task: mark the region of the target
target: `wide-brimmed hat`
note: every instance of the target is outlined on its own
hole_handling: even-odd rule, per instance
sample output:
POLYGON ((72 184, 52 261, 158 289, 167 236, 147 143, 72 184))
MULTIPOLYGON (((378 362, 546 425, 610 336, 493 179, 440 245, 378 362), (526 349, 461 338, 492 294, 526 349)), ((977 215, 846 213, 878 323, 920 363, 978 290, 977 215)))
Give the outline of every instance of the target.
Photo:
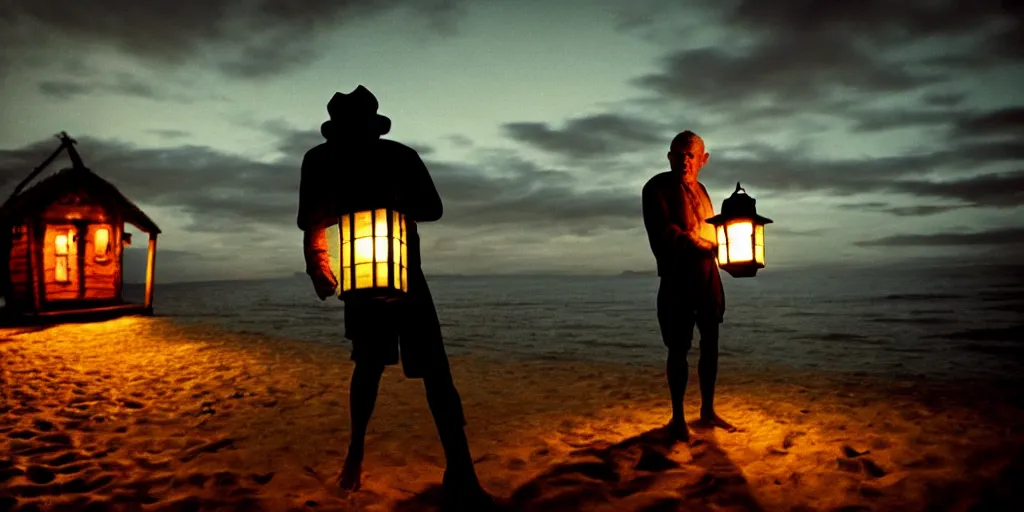
POLYGON ((377 135, 384 135, 390 131, 391 120, 387 117, 377 113, 379 105, 375 96, 363 85, 359 85, 351 92, 347 94, 336 92, 328 103, 327 108, 330 119, 321 125, 321 134, 329 139, 339 125, 354 126, 365 129, 377 135))

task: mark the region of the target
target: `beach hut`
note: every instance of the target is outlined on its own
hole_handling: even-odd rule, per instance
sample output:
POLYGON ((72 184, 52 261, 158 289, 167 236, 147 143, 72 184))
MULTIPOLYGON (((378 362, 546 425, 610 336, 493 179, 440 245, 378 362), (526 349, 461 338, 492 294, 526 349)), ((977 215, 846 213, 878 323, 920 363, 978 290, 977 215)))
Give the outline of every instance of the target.
POLYGON ((60 147, 16 187, 11 196, 0 209, 0 281, 5 302, 1 318, 7 323, 107 318, 128 314, 152 314, 153 283, 155 266, 156 239, 160 231, 156 224, 114 186, 86 167, 74 147, 75 141, 63 132, 58 135, 60 147), (149 236, 144 304, 126 303, 122 296, 123 247, 130 243, 130 235, 124 232, 125 223, 132 224, 149 236), (62 151, 67 152, 73 165, 28 186, 62 151))

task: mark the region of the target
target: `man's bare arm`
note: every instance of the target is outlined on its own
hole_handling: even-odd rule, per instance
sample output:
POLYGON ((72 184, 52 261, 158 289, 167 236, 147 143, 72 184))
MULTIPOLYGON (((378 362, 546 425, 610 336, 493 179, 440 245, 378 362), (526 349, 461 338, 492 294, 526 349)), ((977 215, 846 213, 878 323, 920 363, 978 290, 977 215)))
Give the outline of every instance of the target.
POLYGON ((330 187, 324 187, 316 173, 318 170, 315 161, 307 154, 303 160, 301 172, 297 221, 298 226, 303 232, 303 253, 306 266, 305 270, 312 280, 318 296, 322 299, 334 294, 337 284, 337 279, 330 267, 326 229, 338 221, 332 217, 331 206, 330 187))
POLYGON ((704 254, 713 249, 713 245, 685 229, 677 223, 672 222, 667 203, 655 186, 648 186, 643 189, 643 211, 645 227, 652 238, 658 241, 661 248, 670 252, 676 259, 689 258, 696 254, 704 254))

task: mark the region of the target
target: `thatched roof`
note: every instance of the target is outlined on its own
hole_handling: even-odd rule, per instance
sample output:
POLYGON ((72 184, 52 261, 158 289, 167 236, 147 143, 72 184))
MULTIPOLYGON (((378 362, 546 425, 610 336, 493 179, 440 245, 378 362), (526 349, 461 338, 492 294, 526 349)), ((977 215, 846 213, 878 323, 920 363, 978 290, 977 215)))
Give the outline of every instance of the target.
POLYGON ((10 199, 0 210, 0 220, 13 221, 19 218, 29 217, 39 213, 68 191, 81 187, 91 193, 104 205, 120 212, 125 222, 131 223, 149 234, 160 234, 160 229, 140 208, 127 198, 113 185, 82 165, 64 169, 41 180, 10 199))

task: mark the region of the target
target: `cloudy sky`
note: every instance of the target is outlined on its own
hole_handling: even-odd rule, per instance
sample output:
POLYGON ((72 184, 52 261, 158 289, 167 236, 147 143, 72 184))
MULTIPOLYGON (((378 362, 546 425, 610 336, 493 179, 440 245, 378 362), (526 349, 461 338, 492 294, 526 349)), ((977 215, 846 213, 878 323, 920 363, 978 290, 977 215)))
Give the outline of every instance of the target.
POLYGON ((88 166, 137 202, 161 227, 157 275, 163 281, 288 275, 303 268, 295 217, 301 156, 318 142, 330 95, 364 85, 375 93, 394 126, 387 137, 411 145, 423 156, 446 205, 444 219, 422 227, 427 274, 510 272, 598 272, 653 269, 640 210, 640 191, 647 178, 666 169, 665 151, 674 133, 690 128, 705 137, 711 158, 701 175, 717 208, 739 180, 774 224, 767 229, 769 267, 883 262, 927 257, 1019 254, 1024 236, 1024 99, 1014 85, 1024 84, 1022 2, 1009 0, 839 2, 824 1, 510 0, 181 0, 166 3, 113 0, 5 0, 0 6, 0 190, 7 193, 57 146, 53 134, 67 129, 88 166))

